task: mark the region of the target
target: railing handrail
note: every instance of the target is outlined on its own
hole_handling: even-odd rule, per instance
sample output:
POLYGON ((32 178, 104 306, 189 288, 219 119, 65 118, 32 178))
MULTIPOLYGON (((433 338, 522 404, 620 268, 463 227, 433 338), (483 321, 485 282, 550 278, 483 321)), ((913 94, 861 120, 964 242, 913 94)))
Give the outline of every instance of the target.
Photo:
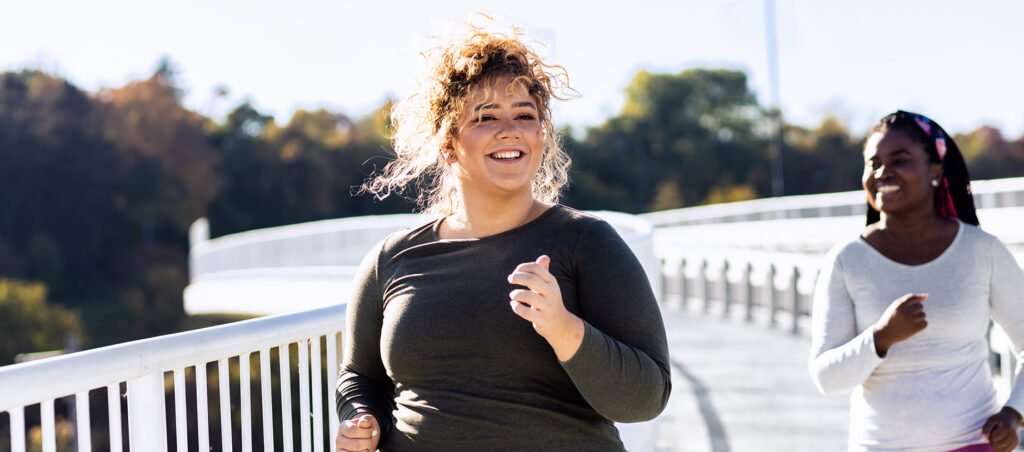
POLYGON ((340 331, 344 327, 345 305, 337 305, 308 311, 276 315, 114 345, 36 361, 0 367, 0 412, 105 386, 155 372, 162 372, 217 360, 223 357, 298 341, 318 334, 340 331), (54 375, 67 375, 68 378, 54 379, 54 375))
POLYGON ((263 280, 303 278, 304 279, 350 277, 356 272, 359 266, 351 265, 328 265, 316 266, 311 265, 307 266, 275 267, 267 267, 247 268, 235 270, 225 270, 199 275, 192 282, 203 281, 212 281, 250 278, 258 278, 263 280))
POLYGON ((277 226, 239 232, 191 243, 192 248, 200 247, 204 253, 273 240, 277 240, 305 236, 312 233, 335 232, 354 230, 377 229, 384 227, 404 227, 414 223, 418 220, 426 221, 431 218, 422 214, 388 214, 339 218, 320 220, 288 225, 277 226))
POLYGON ((795 209, 809 209, 848 205, 865 202, 863 192, 859 191, 801 195, 766 198, 665 210, 641 214, 646 219, 657 227, 664 225, 670 225, 676 221, 685 221, 704 220, 733 215, 773 212, 795 209))
MULTIPOLYGON (((771 213, 780 213, 783 218, 786 211, 809 209, 822 209, 849 206, 861 207, 866 203, 862 189, 852 191, 817 194, 787 196, 683 208, 640 214, 657 227, 668 226, 690 222, 705 221, 743 215, 771 213)), ((1024 192, 1024 177, 972 181, 972 192, 976 197, 1007 192, 1024 192)), ((981 207, 998 207, 994 206, 982 205, 981 207)))

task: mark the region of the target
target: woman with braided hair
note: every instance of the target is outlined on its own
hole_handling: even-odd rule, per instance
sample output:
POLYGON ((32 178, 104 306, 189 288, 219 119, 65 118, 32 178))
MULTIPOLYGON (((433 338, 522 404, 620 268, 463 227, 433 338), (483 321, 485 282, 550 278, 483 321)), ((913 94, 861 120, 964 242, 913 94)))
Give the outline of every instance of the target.
POLYGON ((364 188, 380 196, 413 187, 423 208, 439 218, 415 229, 390 235, 367 256, 357 273, 355 293, 347 309, 343 359, 337 391, 340 426, 336 442, 337 451, 526 450, 623 451, 615 423, 651 420, 665 408, 671 388, 667 342, 659 308, 640 262, 607 222, 557 203, 559 191, 566 181, 570 159, 560 147, 551 119, 550 101, 568 88, 563 69, 544 64, 515 31, 505 34, 474 29, 464 38, 431 53, 431 70, 416 92, 397 105, 392 112, 396 158, 364 188))
POLYGON ((1019 370, 1008 400, 1002 406, 997 400, 988 363, 987 333, 991 317, 1007 332, 1018 354, 1024 339, 1024 273, 1007 248, 997 238, 980 230, 970 190, 970 181, 965 162, 952 138, 935 122, 920 114, 898 111, 884 117, 873 129, 863 152, 865 166, 862 181, 867 198, 867 227, 858 238, 832 248, 816 285, 812 315, 812 342, 809 367, 812 378, 823 394, 851 390, 850 451, 900 450, 905 451, 1012 451, 1017 444, 1024 403, 1024 384, 1019 370))

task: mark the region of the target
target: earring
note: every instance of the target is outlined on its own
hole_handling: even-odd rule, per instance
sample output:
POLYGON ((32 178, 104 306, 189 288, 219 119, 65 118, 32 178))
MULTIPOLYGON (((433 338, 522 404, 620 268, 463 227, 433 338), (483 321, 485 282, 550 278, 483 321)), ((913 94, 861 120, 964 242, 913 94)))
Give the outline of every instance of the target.
POLYGON ((939 185, 939 180, 937 179, 932 179, 931 182, 931 186, 934 187, 938 187, 939 185))

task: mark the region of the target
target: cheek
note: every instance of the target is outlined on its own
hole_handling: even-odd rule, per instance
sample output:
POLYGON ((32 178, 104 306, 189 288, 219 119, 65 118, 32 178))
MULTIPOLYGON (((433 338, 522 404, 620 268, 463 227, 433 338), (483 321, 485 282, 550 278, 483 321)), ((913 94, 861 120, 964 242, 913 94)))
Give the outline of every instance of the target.
POLYGON ((523 135, 531 143, 531 147, 535 147, 539 145, 543 142, 543 130, 540 126, 536 125, 529 126, 523 127, 520 130, 523 135))
POLYGON ((462 150, 471 152, 481 146, 487 135, 486 127, 476 126, 474 127, 465 129, 459 134, 458 141, 462 150))

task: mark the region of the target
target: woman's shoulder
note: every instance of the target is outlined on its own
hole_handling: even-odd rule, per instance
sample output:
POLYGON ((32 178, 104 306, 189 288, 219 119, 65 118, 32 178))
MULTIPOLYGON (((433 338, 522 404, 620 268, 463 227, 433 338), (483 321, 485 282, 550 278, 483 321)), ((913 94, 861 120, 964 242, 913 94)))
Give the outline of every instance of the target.
POLYGON ((618 237, 617 229, 609 221, 598 214, 583 211, 557 203, 552 209, 558 209, 552 216, 554 226, 559 234, 592 240, 600 240, 618 237))
POLYGON ((866 240, 864 235, 859 235, 840 241, 832 246, 826 255, 826 262, 834 264, 841 264, 844 262, 857 261, 865 259, 869 257, 871 252, 870 247, 866 240))
POLYGON ((996 244, 1002 244, 999 238, 992 234, 982 229, 978 226, 959 221, 960 232, 963 240, 969 242, 974 242, 990 246, 996 244))
POLYGON ((554 216, 561 224, 586 228, 596 223, 605 222, 605 220, 594 214, 586 212, 561 204, 555 204, 550 209, 555 209, 554 216))
POLYGON ((379 249, 382 256, 393 256, 408 248, 421 244, 437 240, 436 228, 439 221, 438 219, 433 219, 416 227, 400 229, 392 232, 379 242, 377 248, 379 249))
POLYGON ((964 244, 960 248, 962 253, 968 253, 961 258, 972 258, 978 261, 987 261, 992 259, 999 255, 1012 255, 1009 248, 998 236, 984 230, 977 226, 962 222, 960 222, 960 231, 958 240, 964 244))

